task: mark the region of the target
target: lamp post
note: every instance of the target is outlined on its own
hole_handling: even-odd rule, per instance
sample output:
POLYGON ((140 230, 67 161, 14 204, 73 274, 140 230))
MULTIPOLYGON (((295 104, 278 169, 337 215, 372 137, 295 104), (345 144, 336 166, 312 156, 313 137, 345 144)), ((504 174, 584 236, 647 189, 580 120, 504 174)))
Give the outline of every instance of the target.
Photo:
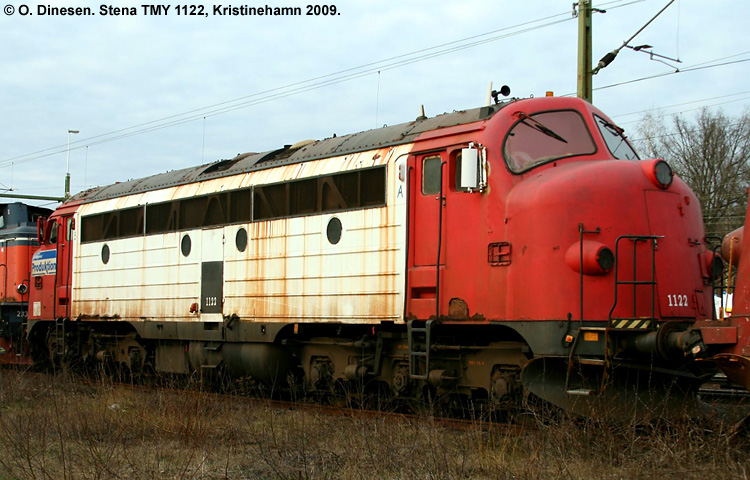
POLYGON ((80 130, 68 130, 68 134, 67 157, 66 170, 65 187, 65 191, 64 195, 66 199, 70 197, 70 134, 78 134, 80 130))

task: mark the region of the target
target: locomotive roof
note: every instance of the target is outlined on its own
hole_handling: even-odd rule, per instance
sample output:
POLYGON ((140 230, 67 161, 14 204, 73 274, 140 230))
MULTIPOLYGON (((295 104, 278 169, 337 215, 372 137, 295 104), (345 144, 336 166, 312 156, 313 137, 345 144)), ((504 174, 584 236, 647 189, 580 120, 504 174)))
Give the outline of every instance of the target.
POLYGON ((368 150, 393 146, 413 142, 420 134, 433 130, 471 123, 489 118, 501 108, 514 100, 502 104, 446 113, 430 118, 420 117, 411 122, 379 128, 342 136, 334 136, 326 139, 286 146, 281 149, 258 153, 248 153, 240 154, 231 159, 220 160, 215 162, 159 174, 143 178, 90 189, 74 195, 69 201, 91 202, 206 180, 329 157, 350 154, 368 150))

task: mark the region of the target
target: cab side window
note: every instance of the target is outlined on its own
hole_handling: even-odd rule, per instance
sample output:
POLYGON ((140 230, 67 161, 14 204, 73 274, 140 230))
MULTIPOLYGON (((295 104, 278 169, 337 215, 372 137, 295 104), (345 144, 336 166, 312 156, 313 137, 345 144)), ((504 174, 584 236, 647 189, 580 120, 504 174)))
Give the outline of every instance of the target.
POLYGON ((71 217, 66 219, 66 241, 70 242, 72 240, 73 234, 73 230, 75 229, 74 222, 73 218, 71 217))
POLYGON ((422 170, 422 195, 432 195, 440 192, 440 185, 442 161, 440 156, 431 156, 423 159, 422 170))
POLYGON ((454 181, 455 183, 453 188, 457 192, 466 192, 470 189, 461 187, 462 156, 460 149, 455 156, 455 161, 452 163, 454 171, 454 181))
POLYGON ((57 243, 58 237, 58 223, 55 221, 51 221, 50 224, 47 237, 49 239, 47 243, 53 244, 57 243))

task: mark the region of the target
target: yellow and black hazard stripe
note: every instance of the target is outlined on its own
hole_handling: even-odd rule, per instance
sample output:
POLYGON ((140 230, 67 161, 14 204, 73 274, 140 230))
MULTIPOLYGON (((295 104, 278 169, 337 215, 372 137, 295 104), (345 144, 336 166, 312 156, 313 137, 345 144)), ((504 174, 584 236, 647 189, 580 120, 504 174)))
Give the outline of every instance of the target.
POLYGON ((647 329, 651 327, 652 319, 613 319, 612 321, 611 328, 617 329, 628 330, 634 330, 647 329))

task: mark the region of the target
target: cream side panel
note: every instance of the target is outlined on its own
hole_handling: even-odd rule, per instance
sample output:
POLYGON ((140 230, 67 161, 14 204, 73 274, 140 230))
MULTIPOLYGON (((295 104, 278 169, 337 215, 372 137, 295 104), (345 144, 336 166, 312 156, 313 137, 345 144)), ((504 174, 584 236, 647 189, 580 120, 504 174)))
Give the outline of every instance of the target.
POLYGON ((174 233, 83 244, 79 249, 79 257, 75 269, 76 281, 73 288, 75 310, 73 315, 81 317, 134 318, 146 317, 187 320, 192 318, 189 312, 191 303, 199 301, 200 261, 195 252, 200 251, 200 235, 191 235, 193 241, 191 255, 184 257, 180 250, 180 233, 174 233), (109 260, 105 265, 102 256, 105 244, 109 250, 109 260))
MULTIPOLYGON (((82 205, 78 212, 78 225, 81 216, 216 192, 387 164, 387 207, 276 220, 224 227, 224 316, 236 314, 246 321, 289 321, 378 322, 384 320, 402 321, 404 303, 406 226, 406 182, 399 178, 399 164, 404 168, 411 144, 388 149, 383 149, 265 170, 82 205), (342 223, 341 239, 336 245, 329 242, 326 231, 333 216, 342 223), (248 245, 244 253, 237 250, 235 239, 240 227, 248 231, 248 245)), ((77 242, 73 281, 73 317, 156 318, 163 320, 200 321, 200 316, 189 312, 191 304, 201 302, 201 230, 195 230, 81 244, 77 242), (191 237, 191 253, 186 257, 181 253, 180 242, 185 233, 191 237), (110 251, 108 263, 104 263, 102 253, 105 243, 110 251)))
POLYGON ((387 181, 387 206, 383 207, 249 224, 248 246, 245 252, 239 252, 234 241, 238 230, 248 225, 226 227, 225 260, 225 315, 237 314, 241 319, 260 322, 290 321, 301 322, 377 323, 385 320, 402 321, 405 294, 406 196, 406 181, 399 179, 399 165, 403 164, 404 173, 407 149, 392 152, 381 161, 388 162, 387 181), (336 245, 328 241, 327 228, 333 218, 337 218, 342 225, 341 239, 336 245))

